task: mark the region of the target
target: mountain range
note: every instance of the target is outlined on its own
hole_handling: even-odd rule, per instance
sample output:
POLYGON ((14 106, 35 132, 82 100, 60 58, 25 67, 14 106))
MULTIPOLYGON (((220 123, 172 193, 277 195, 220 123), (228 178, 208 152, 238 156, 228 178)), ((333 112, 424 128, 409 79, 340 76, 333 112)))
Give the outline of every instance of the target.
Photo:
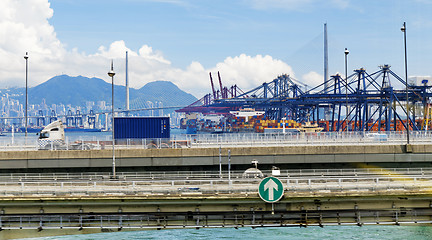
MULTIPOLYGON (((85 106, 87 101, 106 101, 107 105, 111 105, 112 97, 112 85, 99 78, 90 78, 82 76, 73 77, 66 75, 60 75, 54 77, 43 83, 34 87, 28 88, 28 98, 29 104, 41 104, 45 98, 45 102, 49 107, 53 104, 60 104, 76 106, 85 106)), ((155 81, 146 84, 140 89, 129 88, 130 109, 146 108, 149 106, 146 101, 157 102, 162 102, 163 107, 178 106, 186 106, 196 101, 196 97, 179 89, 176 85, 168 81, 155 81)), ((125 109, 126 86, 114 85, 115 109, 125 109)), ((18 99, 21 103, 25 103, 25 88, 10 88, 8 89, 0 89, 0 93, 7 93, 14 98, 18 99)), ((172 110, 168 110, 167 112, 172 112, 172 110)))

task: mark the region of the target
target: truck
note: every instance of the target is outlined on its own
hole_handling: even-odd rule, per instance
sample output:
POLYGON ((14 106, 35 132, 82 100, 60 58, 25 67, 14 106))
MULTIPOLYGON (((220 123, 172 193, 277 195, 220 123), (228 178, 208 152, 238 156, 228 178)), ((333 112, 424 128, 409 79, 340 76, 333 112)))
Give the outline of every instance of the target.
POLYGON ((38 149, 41 150, 87 150, 99 148, 98 144, 90 143, 82 141, 78 141, 70 144, 65 141, 65 130, 64 132, 65 127, 61 120, 56 120, 45 127, 38 133, 39 137, 38 138, 38 149))

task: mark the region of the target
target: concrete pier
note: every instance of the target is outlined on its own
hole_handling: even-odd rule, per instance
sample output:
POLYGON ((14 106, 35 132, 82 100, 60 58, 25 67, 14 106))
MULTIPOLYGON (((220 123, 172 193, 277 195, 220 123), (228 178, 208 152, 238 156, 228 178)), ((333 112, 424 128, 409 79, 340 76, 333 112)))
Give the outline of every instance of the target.
MULTIPOLYGON (((406 185, 412 182, 405 180, 399 180, 402 185, 393 185, 378 189, 370 186, 357 187, 351 183, 344 183, 346 188, 329 189, 323 185, 312 185, 312 189, 294 189, 284 184, 286 191, 281 201, 273 204, 267 203, 258 197, 256 183, 248 184, 252 187, 250 192, 233 188, 230 192, 205 192, 201 190, 196 192, 158 193, 145 194, 125 190, 120 194, 87 194, 67 193, 63 195, 55 195, 40 191, 34 194, 24 189, 23 196, 0 196, 0 239, 7 239, 42 236, 91 233, 182 228, 239 227, 266 227, 315 226, 391 224, 398 225, 430 225, 432 216, 430 182, 425 186, 421 183, 411 186, 406 185)), ((62 188, 59 186, 51 188, 62 188)))

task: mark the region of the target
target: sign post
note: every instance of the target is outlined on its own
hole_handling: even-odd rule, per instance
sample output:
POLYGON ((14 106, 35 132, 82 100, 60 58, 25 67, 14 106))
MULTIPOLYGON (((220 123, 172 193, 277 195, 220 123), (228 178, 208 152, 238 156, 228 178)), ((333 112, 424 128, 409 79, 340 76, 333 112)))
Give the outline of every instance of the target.
POLYGON ((259 195, 262 200, 269 203, 273 203, 278 201, 282 198, 284 191, 282 182, 277 178, 273 177, 267 177, 262 180, 259 185, 259 195))

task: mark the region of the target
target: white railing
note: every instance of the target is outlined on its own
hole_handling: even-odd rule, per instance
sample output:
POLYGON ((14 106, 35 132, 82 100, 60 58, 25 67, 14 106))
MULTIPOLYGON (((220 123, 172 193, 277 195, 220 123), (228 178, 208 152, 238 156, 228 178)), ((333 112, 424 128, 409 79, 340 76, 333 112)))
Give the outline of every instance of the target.
MULTIPOLYGON (((230 179, 226 178, 218 179, 197 179, 157 180, 127 181, 123 180, 91 181, 59 181, 27 182, 23 181, 19 182, 0 182, 0 196, 10 197, 19 196, 63 196, 67 195, 80 196, 98 196, 121 195, 178 194, 231 194, 235 193, 250 194, 257 194, 258 190, 258 186, 261 179, 257 178, 238 178, 230 179)), ((299 178, 279 178, 282 182, 286 191, 290 191, 291 193, 326 192, 332 193, 337 192, 349 192, 354 193, 398 191, 403 193, 409 191, 424 192, 429 193, 432 189, 432 176, 385 176, 363 177, 343 177, 331 178, 321 177, 299 178)))
MULTIPOLYGON (((273 146, 325 145, 346 145, 359 144, 363 145, 392 144, 406 144, 406 132, 383 132, 379 133, 357 132, 321 132, 319 133, 280 133, 276 134, 260 133, 203 134, 193 135, 174 135, 169 139, 116 139, 116 149, 144 149, 177 148, 195 148, 218 147, 250 147, 273 146)), ((47 145, 46 150, 78 150, 101 149, 111 148, 112 142, 110 134, 101 136, 77 136, 67 137, 65 146, 58 148, 53 145, 47 145)), ((0 151, 39 150, 37 138, 33 137, 22 138, 15 138, 5 137, 0 140, 0 151)), ((410 131, 410 144, 432 144, 432 132, 428 131, 410 131)))
MULTIPOLYGON (((345 169, 288 169, 280 170, 278 177, 282 178, 301 179, 301 178, 308 179, 320 177, 328 179, 333 178, 350 177, 363 178, 386 177, 402 177, 417 177, 432 176, 432 168, 349 168, 345 169)), ((119 180, 124 181, 171 180, 179 180, 214 179, 219 180, 228 178, 228 173, 226 163, 224 163, 222 172, 216 171, 171 171, 167 172, 163 171, 127 172, 117 172, 115 181, 119 180)), ((112 172, 101 172, 59 173, 0 173, 0 182, 54 182, 61 181, 65 182, 76 181, 113 181, 112 172)), ((229 172, 232 179, 239 179, 244 178, 244 171, 233 171, 229 172)), ((263 176, 272 176, 272 170, 262 170, 263 176)))
MULTIPOLYGON (((298 133, 261 134, 255 133, 218 134, 210 134, 192 135, 188 136, 188 141, 190 141, 192 147, 198 147, 233 146, 273 146, 296 145, 335 145, 358 144, 374 145, 377 144, 404 144, 406 141, 406 132, 386 132, 378 133, 356 132, 321 132, 319 133, 308 133, 304 134, 298 133)), ((432 132, 411 131, 410 134, 410 143, 415 144, 428 143, 432 143, 432 132)))

